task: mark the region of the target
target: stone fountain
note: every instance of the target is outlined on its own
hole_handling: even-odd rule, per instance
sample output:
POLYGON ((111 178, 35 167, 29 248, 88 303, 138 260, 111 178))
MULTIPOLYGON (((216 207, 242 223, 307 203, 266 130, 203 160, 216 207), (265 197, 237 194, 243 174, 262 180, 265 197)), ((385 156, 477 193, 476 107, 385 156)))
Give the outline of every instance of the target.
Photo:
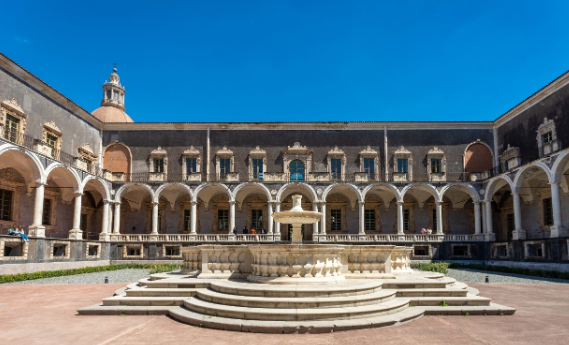
POLYGON ((293 206, 291 210, 273 213, 273 218, 277 223, 292 224, 292 233, 291 244, 302 244, 302 239, 301 228, 303 224, 314 224, 321 220, 322 216, 322 213, 311 211, 306 211, 302 209, 301 203, 302 195, 293 195, 292 198, 293 206))

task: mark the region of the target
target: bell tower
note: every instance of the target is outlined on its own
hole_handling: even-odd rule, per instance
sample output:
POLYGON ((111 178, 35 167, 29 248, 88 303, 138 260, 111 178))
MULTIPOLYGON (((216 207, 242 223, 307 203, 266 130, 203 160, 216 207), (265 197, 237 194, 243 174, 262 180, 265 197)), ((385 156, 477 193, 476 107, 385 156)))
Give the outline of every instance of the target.
POLYGON ((110 74, 110 82, 105 82, 103 85, 103 99, 100 106, 112 106, 120 109, 124 111, 125 109, 124 101, 125 89, 120 83, 120 78, 117 72, 116 65, 113 69, 113 73, 110 74))

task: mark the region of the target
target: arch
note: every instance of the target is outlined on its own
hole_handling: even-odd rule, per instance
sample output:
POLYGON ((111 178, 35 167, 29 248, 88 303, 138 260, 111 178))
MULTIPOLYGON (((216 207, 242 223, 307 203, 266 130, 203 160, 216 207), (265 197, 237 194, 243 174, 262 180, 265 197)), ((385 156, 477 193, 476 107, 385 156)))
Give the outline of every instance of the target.
POLYGON ((170 187, 179 187, 188 192, 190 199, 193 199, 193 194, 191 188, 187 185, 183 183, 168 183, 161 185, 154 193, 153 198, 153 202, 159 202, 161 194, 164 190, 170 187))
POLYGON ((437 190, 433 185, 426 183, 411 183, 407 185, 401 190, 401 200, 402 202, 405 196, 405 195, 410 189, 415 188, 426 192, 430 194, 434 197, 436 203, 437 202, 441 202, 442 198, 437 190))
POLYGON ((557 182, 561 182, 565 165, 569 162, 569 151, 567 151, 557 156, 557 158, 552 166, 551 171, 551 178, 550 183, 557 182))
POLYGON ((290 181, 298 182, 303 181, 305 181, 306 173, 306 165, 303 161, 299 159, 295 159, 289 163, 289 171, 290 181))
MULTIPOLYGON (((44 167, 43 166, 39 159, 35 154, 24 149, 23 148, 8 144, 0 145, 0 157, 5 154, 9 152, 13 152, 19 155, 22 155, 25 161, 28 162, 31 169, 33 173, 33 180, 26 181, 31 183, 42 182, 45 180, 44 176, 46 176, 44 167)), ((11 162, 11 166, 15 166, 14 162, 11 162)), ((17 163, 20 163, 19 159, 17 163)))
POLYGON ((458 189, 464 192, 470 196, 473 202, 480 202, 480 198, 479 194, 473 186, 469 184, 451 183, 444 186, 443 187, 440 192, 440 196, 441 200, 442 200, 446 192, 453 187, 458 189))
POLYGON ((541 168, 545 173, 548 181, 548 184, 551 180, 551 172, 548 166, 542 162, 535 162, 531 164, 523 167, 518 170, 514 179, 513 184, 514 188, 521 188, 523 183, 526 178, 524 174, 527 170, 533 167, 541 168))
POLYGON ((192 201, 197 201, 200 192, 207 188, 213 187, 217 187, 220 188, 226 192, 229 199, 229 201, 234 201, 233 196, 229 187, 224 184, 220 183, 203 183, 198 186, 195 189, 193 193, 192 201))
POLYGON ((272 201, 271 195, 269 189, 264 185, 260 183, 256 182, 249 182, 240 184, 234 189, 233 194, 233 200, 236 200, 237 198, 238 193, 243 189, 250 186, 258 187, 259 188, 263 191, 267 198, 267 201, 272 201))
POLYGON ((322 194, 322 201, 326 201, 328 194, 334 189, 342 186, 347 187, 352 190, 356 195, 358 203, 359 202, 363 202, 364 198, 363 198, 362 194, 357 187, 352 184, 348 183, 335 183, 330 185, 326 188, 322 194))
POLYGON ((510 188, 511 191, 513 191, 513 181, 506 175, 502 175, 493 178, 489 181, 484 193, 484 201, 492 201, 492 198, 496 191, 502 187, 507 184, 510 188))
POLYGON ((494 165, 494 159, 491 147, 484 142, 480 141, 476 141, 468 145, 465 149, 463 157, 463 164, 465 172, 484 172, 492 169, 494 165))
POLYGON ((289 182, 291 183, 287 183, 280 188, 276 196, 275 200, 278 202, 282 202, 282 196, 286 189, 292 186, 300 187, 304 189, 309 193, 312 198, 311 202, 317 201, 319 200, 316 191, 309 185, 305 183, 297 182, 289 182))
POLYGON ((43 183, 47 183, 49 176, 54 170, 58 169, 62 169, 68 177, 72 177, 70 180, 73 185, 75 193, 82 193, 82 186, 81 179, 75 170, 70 168, 66 166, 61 163, 56 162, 51 164, 46 168, 43 183))
POLYGON ((81 184, 81 190, 84 191, 86 186, 89 181, 95 181, 99 183, 99 185, 103 187, 102 190, 97 189, 102 196, 104 200, 110 200, 111 196, 111 192, 107 183, 107 182, 97 177, 92 175, 88 175, 83 181, 81 184), (102 191, 103 193, 100 192, 102 191))
POLYGON ((122 172, 126 174, 130 174, 132 169, 132 153, 129 147, 123 143, 117 141, 107 146, 104 151, 103 158, 103 168, 112 172, 122 172))
POLYGON ((362 199, 365 200, 367 193, 371 190, 376 187, 382 187, 379 189, 391 191, 394 195, 396 199, 396 201, 402 201, 402 195, 399 189, 393 185, 388 183, 373 183, 364 188, 364 189, 361 194, 362 194, 362 199))
POLYGON ((121 202, 122 194, 130 188, 134 186, 138 186, 141 187, 149 192, 152 200, 154 200, 154 192, 150 186, 146 184, 142 183, 132 182, 134 183, 127 183, 120 187, 116 193, 115 196, 115 202, 121 202))

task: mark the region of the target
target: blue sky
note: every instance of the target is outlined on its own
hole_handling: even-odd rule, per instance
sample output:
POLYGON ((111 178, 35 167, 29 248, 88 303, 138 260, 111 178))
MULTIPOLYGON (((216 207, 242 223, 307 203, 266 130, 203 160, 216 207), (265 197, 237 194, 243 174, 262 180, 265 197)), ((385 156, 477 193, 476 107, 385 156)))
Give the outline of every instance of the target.
POLYGON ((116 60, 121 81, 126 88, 126 112, 137 122, 157 121, 180 122, 205 121, 444 121, 493 120, 569 69, 569 27, 566 23, 569 6, 567 1, 367 1, 135 1, 34 1, 18 0, 5 5, 0 46, 4 54, 89 111, 98 108, 102 95, 102 86, 116 60))

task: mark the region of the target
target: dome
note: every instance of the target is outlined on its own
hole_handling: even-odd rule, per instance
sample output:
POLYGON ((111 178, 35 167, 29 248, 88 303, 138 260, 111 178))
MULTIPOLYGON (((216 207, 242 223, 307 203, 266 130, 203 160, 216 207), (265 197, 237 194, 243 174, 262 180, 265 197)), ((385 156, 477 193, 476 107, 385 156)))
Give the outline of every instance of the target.
POLYGON ((116 107, 112 106, 102 106, 92 112, 92 115, 98 119, 103 122, 110 123, 132 123, 134 122, 129 115, 128 115, 122 110, 116 107))

